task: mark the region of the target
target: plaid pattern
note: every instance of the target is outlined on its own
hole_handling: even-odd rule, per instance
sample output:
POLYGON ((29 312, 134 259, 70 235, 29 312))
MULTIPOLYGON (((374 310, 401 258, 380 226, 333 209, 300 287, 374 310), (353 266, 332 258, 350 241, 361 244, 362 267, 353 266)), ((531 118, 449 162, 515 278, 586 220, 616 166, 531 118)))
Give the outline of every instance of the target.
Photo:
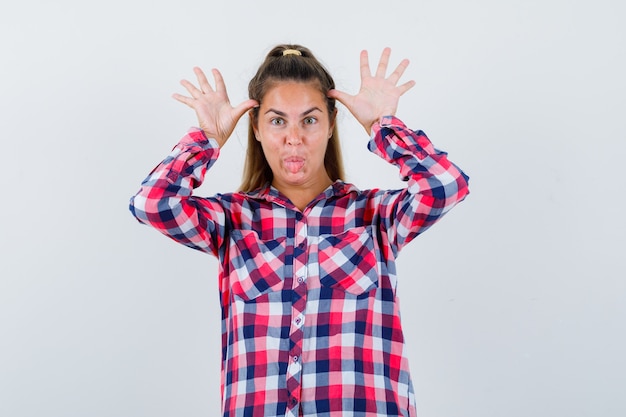
POLYGON ((192 189, 200 185, 208 168, 215 162, 219 154, 217 143, 193 127, 164 161, 144 180, 140 191, 131 200, 130 209, 139 221, 150 225, 171 238, 190 247, 213 254, 220 259, 219 282, 222 312, 222 407, 224 416, 415 416, 415 400, 406 356, 396 289, 396 258, 400 250, 466 196, 468 177, 447 159, 446 154, 435 149, 423 132, 410 130, 397 118, 388 116, 374 126, 368 149, 398 167, 407 187, 399 190, 359 190, 352 185, 337 181, 301 212, 274 188, 269 186, 250 193, 219 194, 210 198, 192 197, 192 189))

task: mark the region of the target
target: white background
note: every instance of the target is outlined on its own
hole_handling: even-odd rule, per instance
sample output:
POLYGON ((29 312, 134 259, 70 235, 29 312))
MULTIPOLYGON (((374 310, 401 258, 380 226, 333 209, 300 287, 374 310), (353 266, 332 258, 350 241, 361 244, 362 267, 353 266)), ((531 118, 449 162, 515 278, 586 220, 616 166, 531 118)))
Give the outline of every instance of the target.
MULTIPOLYGON (((217 263, 212 257, 180 246, 134 220, 126 207, 141 181, 195 121, 192 111, 170 98, 195 65, 222 70, 233 102, 245 100, 248 81, 268 50, 277 43, 292 42, 307 45, 332 72, 340 89, 357 92, 359 50, 368 49, 375 60, 384 46, 392 46, 392 63, 406 56, 412 63, 404 78, 417 80, 417 86, 402 98, 398 115, 411 127, 424 130, 471 178, 471 195, 441 222, 410 245, 400 257, 399 283, 403 323, 421 417, 626 416, 626 315, 624 181, 626 94, 626 7, 622 0, 552 0, 286 1, 110 0, 105 2, 28 0, 0 5, 0 139, 2 143, 0 224, 0 415, 8 417, 103 417, 216 416, 219 412, 220 315, 217 288, 217 263)), ((402 186, 394 169, 366 151, 366 135, 341 107, 340 126, 349 180, 361 188, 402 186)), ((230 191, 238 186, 246 140, 243 122, 198 194, 230 191)))

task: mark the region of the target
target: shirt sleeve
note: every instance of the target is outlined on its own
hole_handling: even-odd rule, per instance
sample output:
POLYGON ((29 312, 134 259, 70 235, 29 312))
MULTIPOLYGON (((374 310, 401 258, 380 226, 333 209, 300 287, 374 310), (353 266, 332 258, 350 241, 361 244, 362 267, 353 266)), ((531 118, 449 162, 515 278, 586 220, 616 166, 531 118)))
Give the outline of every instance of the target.
POLYGON ((398 119, 392 116, 386 116, 373 126, 371 139, 368 144, 369 150, 399 168, 401 180, 407 181, 407 187, 401 190, 384 191, 378 207, 382 232, 386 234, 389 243, 396 254, 409 242, 436 222, 469 193, 468 184, 469 178, 458 167, 448 160, 447 153, 435 149, 433 145, 424 132, 410 130, 398 119))
POLYGON ((161 163, 157 165, 142 183, 138 193, 130 199, 129 209, 139 222, 151 226, 172 239, 192 248, 216 255, 224 239, 226 218, 224 208, 218 198, 203 198, 192 196, 192 190, 200 186, 206 172, 216 161, 221 151, 215 139, 208 139, 200 129, 192 127, 161 163))

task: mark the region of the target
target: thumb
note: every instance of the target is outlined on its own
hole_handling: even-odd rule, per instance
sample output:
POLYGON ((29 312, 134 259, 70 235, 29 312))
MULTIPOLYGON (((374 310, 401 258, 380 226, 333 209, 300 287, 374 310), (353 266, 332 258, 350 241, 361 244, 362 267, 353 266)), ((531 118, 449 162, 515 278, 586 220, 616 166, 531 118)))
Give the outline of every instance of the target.
POLYGON ((327 96, 330 98, 338 100, 338 101, 347 106, 347 102, 348 102, 354 97, 342 91, 334 89, 332 89, 328 91, 327 96))
POLYGON ((244 113, 245 113, 251 109, 259 105, 258 101, 252 99, 248 99, 233 108, 233 112, 235 116, 236 121, 237 120, 242 117, 244 113))

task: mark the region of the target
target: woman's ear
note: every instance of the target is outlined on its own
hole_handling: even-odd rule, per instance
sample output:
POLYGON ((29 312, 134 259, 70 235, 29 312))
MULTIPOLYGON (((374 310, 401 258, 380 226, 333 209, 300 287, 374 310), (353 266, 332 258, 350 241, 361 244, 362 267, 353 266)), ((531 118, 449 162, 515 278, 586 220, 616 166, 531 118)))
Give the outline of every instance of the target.
POLYGON ((258 108, 254 108, 248 111, 248 115, 255 137, 256 140, 260 142, 259 137, 258 129, 257 126, 256 111, 258 111, 258 108))
POLYGON ((336 117, 338 112, 337 108, 335 108, 332 113, 330 118, 330 122, 328 138, 329 139, 331 138, 334 130, 336 121, 336 117))

